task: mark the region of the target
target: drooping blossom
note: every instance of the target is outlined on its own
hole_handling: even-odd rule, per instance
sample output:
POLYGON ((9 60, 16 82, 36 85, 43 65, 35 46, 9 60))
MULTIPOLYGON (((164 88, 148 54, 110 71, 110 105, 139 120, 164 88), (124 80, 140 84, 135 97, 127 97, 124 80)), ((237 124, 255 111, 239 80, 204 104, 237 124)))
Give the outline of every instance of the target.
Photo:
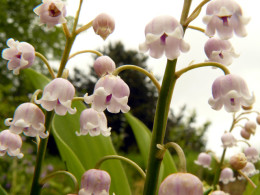
POLYGON ((79 134, 78 132, 75 133, 79 136, 81 135, 85 135, 89 134, 91 136, 96 136, 100 135, 100 133, 104 136, 109 136, 111 133, 111 128, 107 128, 107 120, 105 114, 102 112, 98 112, 92 108, 88 108, 81 112, 80 119, 80 130, 79 134))
POLYGON ((106 56, 101 56, 97 58, 94 63, 94 69, 96 73, 99 77, 101 77, 107 74, 112 74, 116 67, 115 63, 110 57, 106 56))
POLYGON ((237 141, 233 135, 233 134, 229 132, 225 132, 221 137, 222 145, 224 148, 236 146, 237 145, 237 141))
POLYGON ((24 103, 20 105, 19 105, 15 111, 13 118, 9 118, 5 120, 5 125, 10 126, 9 130, 14 133, 19 134, 23 132, 26 136, 34 137, 39 136, 42 138, 46 138, 48 136, 48 132, 45 133, 45 125, 44 127, 45 121, 45 116, 41 109, 36 105, 32 103, 24 103))
POLYGON ((35 102, 38 104, 41 104, 42 107, 48 111, 55 110, 55 113, 59 115, 65 115, 68 111, 71 115, 72 114, 76 113, 76 108, 71 109, 71 106, 72 100, 75 94, 75 89, 73 85, 67 80, 62 78, 56 78, 46 85, 43 91, 43 95, 42 95, 41 99, 37 100, 36 98, 35 102))
POLYGON ((238 170, 242 169, 246 166, 247 162, 247 161, 246 157, 244 153, 238 153, 232 156, 231 157, 229 162, 231 166, 234 170, 238 170))
POLYGON ((160 185, 158 195, 182 195, 186 194, 193 195, 202 195, 203 193, 203 185, 199 178, 189 173, 175 173, 166 177, 160 185))
POLYGON ((253 121, 248 121, 246 122, 244 127, 247 132, 254 135, 256 131, 256 127, 257 127, 255 122, 253 121))
POLYGON ((129 111, 131 109, 130 108, 127 104, 130 93, 130 91, 128 85, 118 76, 110 75, 106 75, 98 80, 95 86, 93 95, 90 96, 89 97, 87 93, 84 97, 84 101, 88 104, 92 104, 92 108, 93 108, 99 112, 105 111, 106 107, 108 111, 112 113, 118 113, 121 111, 120 110, 125 113, 129 111))
POLYGON ((143 52, 147 52, 149 49, 150 56, 154 58, 159 58, 165 53, 166 57, 170 60, 176 59, 180 54, 180 50, 182 52, 186 52, 189 50, 189 46, 183 39, 183 29, 179 22, 174 18, 174 17, 166 15, 162 15, 164 16, 160 16, 156 17, 150 22, 146 25, 145 31, 145 35, 146 39, 144 43, 140 44, 139 49, 143 52))
POLYGON ((199 154, 198 158, 195 162, 196 164, 204 167, 205 168, 212 169, 210 168, 211 160, 211 155, 208 154, 204 152, 203 152, 199 154))
POLYGON ((211 38, 205 43, 204 50, 208 58, 208 61, 220 63, 224 65, 229 65, 232 63, 233 59, 233 57, 238 57, 238 54, 235 53, 233 48, 231 44, 228 40, 223 40, 216 38, 211 38))
POLYGON ((65 19, 66 15, 66 7, 63 1, 59 0, 42 0, 43 3, 39 5, 33 10, 40 18, 40 22, 41 24, 45 24, 50 28, 58 24, 66 23, 68 21, 65 19))
POLYGON ((221 171, 221 172, 219 181, 223 183, 224 184, 228 184, 230 182, 234 182, 235 180, 234 173, 232 169, 227 167, 225 168, 221 171))
POLYGON ((236 1, 232 0, 214 0, 210 2, 209 2, 207 6, 206 12, 206 16, 204 16, 203 21, 207 26, 205 33, 209 36, 211 36, 215 35, 215 31, 217 31, 220 38, 223 39, 228 39, 232 37, 233 35, 233 31, 238 36, 243 37, 247 35, 245 28, 245 26, 249 21, 249 19, 243 16, 242 11, 239 5, 236 1))
POLYGON ((23 153, 20 152, 20 148, 22 147, 22 140, 20 136, 14 133, 13 133, 9 130, 4 130, 0 132, 0 156, 4 156, 6 153, 10 156, 18 156, 16 157, 21 158, 24 156, 23 153))
POLYGON ((246 157, 248 162, 250 162, 254 163, 258 162, 259 158, 259 153, 256 148, 252 147, 247 147, 244 151, 244 153, 246 157))
POLYGON ((79 192, 79 195, 109 195, 109 190, 111 182, 111 180, 110 176, 106 171, 95 169, 90 169, 84 173, 81 179, 81 188, 79 192))
MULTIPOLYGON (((249 177, 251 177, 259 173, 259 170, 256 170, 254 164, 250 162, 247 162, 246 166, 241 170, 243 173, 249 177)), ((239 176, 238 179, 244 179, 244 178, 243 176, 239 176)))
POLYGON ((228 195, 230 194, 223 191, 219 190, 216 191, 214 191, 209 194, 212 195, 228 195))
POLYGON ((109 15, 105 13, 101 13, 94 19, 92 24, 94 31, 96 34, 101 36, 104 40, 114 31, 115 27, 115 22, 113 18, 109 15))
POLYGON ((209 98, 209 103, 213 109, 218 110, 219 110, 224 106, 227 112, 235 112, 239 111, 241 106, 250 107, 255 102, 255 98, 254 94, 250 95, 246 82, 240 76, 232 74, 227 74, 229 75, 224 75, 217 78, 214 82, 212 86, 212 92, 213 98, 209 98))
POLYGON ((243 137, 245 139, 249 140, 251 135, 251 133, 249 133, 249 132, 244 129, 246 128, 242 128, 240 132, 241 137, 243 137))
POLYGON ((9 70, 13 70, 14 75, 18 75, 20 71, 20 69, 24 69, 32 66, 33 63, 35 58, 35 51, 34 47, 30 44, 26 42, 22 42, 16 41, 13 39, 11 38, 7 40, 7 45, 9 48, 4 49, 2 52, 2 58, 6 60, 9 60, 7 66, 7 67, 9 70))

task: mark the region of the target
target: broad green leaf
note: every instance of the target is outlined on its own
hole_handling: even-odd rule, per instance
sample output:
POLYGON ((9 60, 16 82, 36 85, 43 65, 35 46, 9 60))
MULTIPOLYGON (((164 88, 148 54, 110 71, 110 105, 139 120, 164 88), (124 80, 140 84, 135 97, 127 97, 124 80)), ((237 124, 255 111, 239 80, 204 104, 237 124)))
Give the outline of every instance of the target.
MULTIPOLYGON (((151 132, 145 124, 131 114, 129 113, 125 113, 125 116, 133 131, 139 148, 144 161, 145 166, 147 166, 149 152, 151 139, 151 132)), ((177 172, 177 170, 174 162, 169 151, 168 150, 165 154, 162 164, 161 169, 161 179, 163 179, 167 176, 172 173, 177 172)))
MULTIPOLYGON (((54 137, 56 142, 63 161, 64 161, 69 171, 74 174, 77 178, 79 182, 83 173, 87 170, 93 168, 100 158, 107 155, 112 155, 116 154, 116 152, 111 141, 110 137, 105 137, 101 135, 96 137, 92 137, 88 135, 84 136, 76 136, 75 132, 80 130, 79 122, 80 112, 84 110, 87 107, 81 102, 73 102, 72 107, 77 107, 77 113, 73 115, 68 114, 64 116, 55 115, 52 125, 52 133, 54 137)), ((120 161, 116 160, 110 160, 105 162, 104 162, 100 168, 109 172, 112 181, 110 191, 119 194, 130 195, 131 192, 126 175, 122 165, 120 161)), ((48 78, 32 70, 28 69, 24 73, 33 83, 36 89, 43 89, 45 85, 49 82, 48 78)))
POLYGON ((3 195, 8 195, 8 194, 2 186, 0 184, 0 194, 3 195))
POLYGON ((243 195, 259 195, 260 193, 259 177, 259 174, 257 174, 250 178, 254 183, 256 186, 257 184, 257 188, 254 188, 248 181, 246 188, 245 193, 244 191, 243 195))

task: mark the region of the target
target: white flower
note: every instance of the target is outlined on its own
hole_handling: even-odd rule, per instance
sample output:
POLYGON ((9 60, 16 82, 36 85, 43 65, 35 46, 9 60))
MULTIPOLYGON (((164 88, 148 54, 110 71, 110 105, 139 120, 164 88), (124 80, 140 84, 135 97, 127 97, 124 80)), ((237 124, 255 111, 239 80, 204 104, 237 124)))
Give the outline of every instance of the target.
POLYGON ((229 132, 225 132, 221 137, 221 140, 223 145, 222 145, 224 148, 236 146, 237 145, 237 141, 233 135, 233 134, 229 132))
POLYGON ((35 50, 33 46, 26 42, 13 41, 15 40, 11 38, 7 40, 7 45, 9 48, 4 49, 2 52, 2 58, 9 61, 7 65, 7 67, 9 70, 13 70, 13 72, 15 75, 19 74, 20 70, 20 69, 24 69, 29 67, 32 66, 33 63, 35 58, 35 50))
POLYGON ((101 13, 94 19, 92 24, 94 31, 96 34, 101 36, 104 40, 114 31, 115 27, 115 22, 113 18, 109 15, 105 13, 101 13))
MULTIPOLYGON (((243 173, 249 177, 251 177, 259 173, 259 170, 256 170, 254 164, 250 162, 247 162, 246 166, 241 170, 243 173)), ((243 176, 239 176, 238 179, 244 179, 244 178, 243 176)))
POLYGON ((223 183, 224 184, 228 184, 230 182, 234 182, 235 180, 234 173, 232 169, 227 167, 228 168, 224 168, 221 172, 219 181, 223 183))
POLYGON ((195 162, 196 164, 204 167, 205 168, 212 169, 210 168, 211 160, 211 155, 208 154, 204 152, 203 152, 199 154, 198 158, 195 162))
POLYGON ((256 148, 252 147, 249 147, 245 149, 244 152, 245 155, 247 159, 247 161, 254 163, 258 162, 259 158, 259 154, 256 148))
POLYGON ((106 56, 101 56, 97 58, 94 63, 94 69, 96 73, 99 77, 101 77, 108 74, 112 74, 116 67, 115 63, 110 57, 106 56))

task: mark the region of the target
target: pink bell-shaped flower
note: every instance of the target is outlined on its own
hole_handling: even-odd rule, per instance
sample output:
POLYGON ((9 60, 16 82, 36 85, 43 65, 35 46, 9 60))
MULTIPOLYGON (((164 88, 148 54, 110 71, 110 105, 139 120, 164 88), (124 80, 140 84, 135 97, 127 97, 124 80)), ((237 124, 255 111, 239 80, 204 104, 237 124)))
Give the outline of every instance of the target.
POLYGON ((199 178, 189 173, 175 173, 166 177, 163 181, 160 186, 158 195, 185 195, 202 195, 203 193, 203 185, 199 178))
POLYGON ((223 145, 222 145, 224 148, 236 146, 237 145, 237 141, 233 135, 233 134, 229 132, 225 132, 221 137, 221 140, 223 145))
POLYGON ((71 106, 72 100, 75 94, 75 89, 73 85, 67 80, 62 78, 56 78, 46 85, 43 91, 43 94, 40 100, 35 99, 36 104, 41 104, 42 107, 48 111, 55 110, 56 115, 64 115, 68 112, 67 111, 71 114, 75 114, 76 112, 76 108, 72 109, 71 106))
POLYGON ((45 24, 50 28, 58 24, 66 23, 67 22, 65 18, 66 14, 66 8, 64 2, 60 0, 42 0, 43 3, 39 5, 33 10, 40 18, 40 22, 41 24, 45 24))
MULTIPOLYGON (((259 170, 256 170, 254 164, 250 162, 247 162, 246 166, 241 170, 243 173, 249 177, 251 177, 259 173, 259 170)), ((238 179, 244 179, 244 178, 243 176, 239 176, 238 179)))
POLYGON ((258 162, 259 158, 259 154, 256 148, 252 147, 249 147, 245 149, 244 152, 244 153, 246 157, 248 162, 250 162, 254 163, 258 162))
POLYGON ((128 85, 118 76, 110 75, 106 75, 98 80, 95 86, 93 95, 90 96, 89 97, 87 93, 84 97, 84 101, 88 104, 92 104, 92 108, 100 112, 104 111, 107 108, 108 111, 112 113, 120 113, 120 109, 123 113, 129 112, 130 108, 127 104, 130 93, 130 91, 128 85))
POLYGON ((239 5, 236 1, 232 0, 214 0, 210 2, 209 2, 207 6, 206 12, 206 16, 204 16, 203 21, 207 26, 205 33, 209 36, 214 36, 216 30, 221 39, 228 39, 232 37, 233 35, 233 30, 237 36, 243 37, 247 35, 246 31, 244 26, 249 22, 249 19, 244 17, 242 14, 242 11, 239 5))
POLYGON ((7 40, 7 45, 9 48, 4 49, 2 52, 2 58, 9 61, 7 65, 7 67, 9 70, 13 70, 14 75, 18 75, 20 71, 20 69, 24 69, 29 67, 32 66, 33 63, 35 58, 35 51, 34 47, 30 44, 25 42, 13 41, 15 40, 11 38, 7 40))
POLYGON ((240 76, 231 74, 221 76, 217 78, 214 82, 212 86, 212 92, 213 98, 209 98, 209 103, 213 109, 218 110, 219 110, 224 106, 227 112, 235 112, 239 111, 241 106, 250 107, 255 101, 255 99, 254 94, 250 95, 246 82, 240 76))
POLYGON ((13 118, 9 118, 5 120, 5 125, 10 126, 9 130, 14 133, 19 134, 23 132, 26 136, 34 137, 39 136, 42 138, 46 138, 48 136, 48 132, 45 133, 45 125, 44 127, 45 121, 45 116, 41 109, 39 107, 32 103, 24 103, 20 105, 19 105, 16 110, 14 114, 13 118))
POLYGON ((101 36, 104 40, 114 31, 115 27, 115 22, 113 18, 109 15, 105 13, 101 13, 94 19, 92 24, 94 31, 96 34, 101 36))
POLYGON ((224 184, 228 184, 230 182, 234 182, 235 180, 234 173, 232 169, 227 167, 228 168, 224 168, 221 172, 219 181, 223 183, 224 184))
POLYGON ((20 149, 22 145, 22 140, 20 136, 14 133, 13 133, 9 130, 4 130, 0 132, 0 156, 4 156, 6 153, 10 156, 18 156, 16 157, 21 158, 24 156, 21 152, 20 154, 20 149))
POLYGON ((104 76, 108 74, 112 74, 116 67, 115 63, 110 57, 106 56, 101 56, 97 58, 94 63, 94 69, 97 75, 100 77, 104 76))
POLYGON ((198 158, 195 162, 195 164, 202 166, 205 168, 212 169, 210 168, 211 160, 211 155, 208 154, 204 152, 203 152, 199 154, 198 158))
POLYGON ((110 176, 106 171, 95 169, 90 169, 84 173, 81 179, 81 188, 79 192, 79 195, 109 195, 109 190, 111 182, 111 180, 110 176))
POLYGON ((96 136, 100 135, 100 133, 104 136, 109 136, 111 133, 111 128, 107 128, 107 120, 105 114, 102 112, 98 112, 92 108, 88 108, 81 112, 80 119, 80 133, 76 132, 76 133, 78 136, 82 135, 86 135, 89 133, 90 136, 96 136))
POLYGON ((256 131, 256 127, 257 127, 255 122, 253 121, 247 121, 245 124, 244 129, 249 133, 254 135, 256 131))
POLYGON ((145 52, 149 51, 151 57, 155 58, 159 58, 165 53, 167 59, 171 60, 175 59, 180 55, 180 51, 185 52, 189 51, 189 46, 183 39, 183 29, 179 22, 174 18, 174 17, 166 15, 162 15, 164 16, 159 16, 155 18, 149 23, 146 26, 145 31, 145 35, 146 39, 144 43, 139 46, 140 51, 145 52))
POLYGON ((232 63, 233 57, 237 57, 239 56, 235 53, 233 48, 231 44, 228 40, 223 40, 216 38, 209 38, 204 47, 205 52, 208 58, 208 61, 212 62, 216 62, 220 63, 224 65, 229 65, 232 63))
POLYGON ((214 191, 209 194, 211 195, 229 195, 229 193, 225 193, 224 191, 216 190, 218 191, 214 191))

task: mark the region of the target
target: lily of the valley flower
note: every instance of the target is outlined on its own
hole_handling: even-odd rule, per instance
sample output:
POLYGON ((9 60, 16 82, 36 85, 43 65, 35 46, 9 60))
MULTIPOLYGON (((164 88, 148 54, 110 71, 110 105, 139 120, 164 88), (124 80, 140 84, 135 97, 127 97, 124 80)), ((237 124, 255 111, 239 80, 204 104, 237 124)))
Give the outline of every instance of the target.
POLYGON ((14 41, 15 40, 11 38, 7 40, 7 45, 9 48, 4 49, 2 52, 2 58, 9 61, 7 65, 7 67, 9 70, 13 70, 13 72, 15 75, 19 74, 20 70, 20 69, 24 69, 29 67, 32 66, 33 63, 35 58, 35 50, 33 46, 28 43, 24 42, 14 41))
POLYGON ((39 107, 32 103, 24 103, 17 107, 17 108, 14 114, 13 118, 9 118, 5 120, 5 125, 10 126, 9 130, 14 133, 19 134, 23 132, 26 136, 34 137, 39 136, 42 138, 46 138, 48 136, 48 132, 45 133, 45 125, 44 127, 45 120, 45 116, 41 109, 39 107))
POLYGON ((245 124, 244 129, 249 133, 254 135, 256 131, 256 127, 257 127, 255 122, 253 121, 247 121, 245 124))
POLYGON ((92 108, 88 108, 81 112, 80 119, 80 133, 76 132, 76 133, 78 136, 82 135, 86 135, 89 133, 90 136, 95 136, 100 135, 100 133, 105 136, 109 136, 111 133, 111 128, 107 128, 107 120, 105 114, 102 112, 98 112, 92 108))
POLYGON ((244 26, 249 22, 249 19, 244 17, 241 9, 237 2, 233 0, 214 0, 209 3, 208 4, 206 11, 206 15, 203 19, 203 21, 207 26, 206 31, 205 33, 209 36, 214 36, 216 30, 221 39, 228 39, 232 37, 233 35, 233 31, 234 31, 236 35, 243 37, 247 35, 246 31, 244 26))
POLYGON ((208 58, 208 61, 221 63, 221 64, 225 65, 229 65, 232 63, 233 59, 233 57, 237 57, 239 56, 235 53, 233 48, 231 44, 228 40, 223 40, 216 38, 210 38, 206 43, 204 47, 205 52, 208 58))
POLYGON ((151 57, 155 58, 159 58, 165 53, 166 57, 170 60, 176 59, 180 54, 180 51, 185 52, 189 51, 189 46, 183 39, 183 31, 182 27, 178 21, 174 18, 171 16, 165 15, 163 16, 159 16, 155 18, 149 23, 146 26, 145 31, 145 35, 146 39, 144 43, 139 46, 140 51, 145 52, 149 50, 151 57))
MULTIPOLYGON (((253 163, 249 162, 248 161, 246 165, 241 171, 249 177, 251 177, 259 173, 259 170, 256 170, 256 169, 253 163)), ((243 176, 239 176, 238 179, 244 179, 244 178, 243 176)))
POLYGON ((106 171, 95 169, 90 169, 84 173, 81 179, 81 188, 79 192, 79 195, 109 195, 109 190, 111 182, 111 180, 110 176, 106 171))
POLYGON ((227 167, 225 168, 221 171, 221 172, 219 181, 223 183, 224 184, 229 184, 227 183, 231 182, 235 181, 234 173, 232 169, 227 167))
POLYGON ((244 152, 245 155, 247 159, 247 161, 254 163, 258 162, 259 158, 259 154, 256 148, 252 147, 249 147, 245 149, 244 152))
POLYGON ((199 154, 198 158, 195 162, 195 164, 202 166, 205 168, 212 169, 210 168, 211 160, 211 155, 208 154, 204 152, 203 152, 199 154))
POLYGON ((55 110, 55 113, 59 115, 65 115, 68 111, 71 115, 76 113, 76 108, 72 109, 71 106, 72 100, 75 94, 75 89, 73 85, 67 80, 62 78, 57 78, 53 80, 48 84, 44 87, 42 98, 38 100, 36 98, 35 101, 37 104, 41 104, 42 107, 48 111, 55 110))
POLYGON ((115 27, 115 22, 113 18, 109 15, 105 13, 101 13, 94 19, 92 24, 94 31, 96 34, 101 36, 104 40, 114 31, 115 27))
POLYGON ((211 191, 210 195, 229 195, 229 193, 225 193, 224 191, 217 190, 212 192, 211 191))
POLYGON ((22 155, 24 154, 20 153, 20 149, 22 145, 22 140, 20 136, 14 133, 13 133, 9 130, 4 130, 0 132, 0 156, 4 156, 6 153, 10 156, 18 156, 16 157, 21 158, 24 156, 22 155))
POLYGON ((97 58, 94 63, 94 69, 96 73, 99 77, 101 77, 107 74, 113 74, 111 73, 115 70, 116 66, 115 63, 110 57, 106 56, 101 56, 97 58))
POLYGON ((209 103, 213 109, 218 110, 219 110, 224 106, 227 112, 238 112, 241 106, 250 107, 255 101, 255 99, 254 94, 250 95, 246 82, 241 77, 237 75, 229 74, 230 75, 226 75, 218 77, 214 82, 212 86, 212 92, 213 98, 209 98, 209 103))
POLYGON ((224 148, 236 146, 237 145, 237 141, 233 135, 233 134, 229 132, 225 132, 221 137, 221 140, 223 145, 222 145, 224 148))
POLYGON ((64 2, 60 0, 43 0, 43 3, 38 6, 34 9, 34 11, 40 18, 40 23, 42 24, 46 24, 49 28, 54 26, 58 24, 66 23, 67 22, 65 18, 66 14, 66 8, 64 2))
POLYGON ((98 80, 95 86, 93 95, 90 96, 89 97, 87 93, 84 97, 84 101, 88 104, 92 104, 92 108, 93 108, 99 112, 105 111, 106 107, 108 111, 112 113, 118 113, 121 111, 120 110, 125 113, 129 111, 131 109, 130 108, 127 104, 130 93, 130 91, 128 85, 118 76, 110 75, 106 75, 98 80))

